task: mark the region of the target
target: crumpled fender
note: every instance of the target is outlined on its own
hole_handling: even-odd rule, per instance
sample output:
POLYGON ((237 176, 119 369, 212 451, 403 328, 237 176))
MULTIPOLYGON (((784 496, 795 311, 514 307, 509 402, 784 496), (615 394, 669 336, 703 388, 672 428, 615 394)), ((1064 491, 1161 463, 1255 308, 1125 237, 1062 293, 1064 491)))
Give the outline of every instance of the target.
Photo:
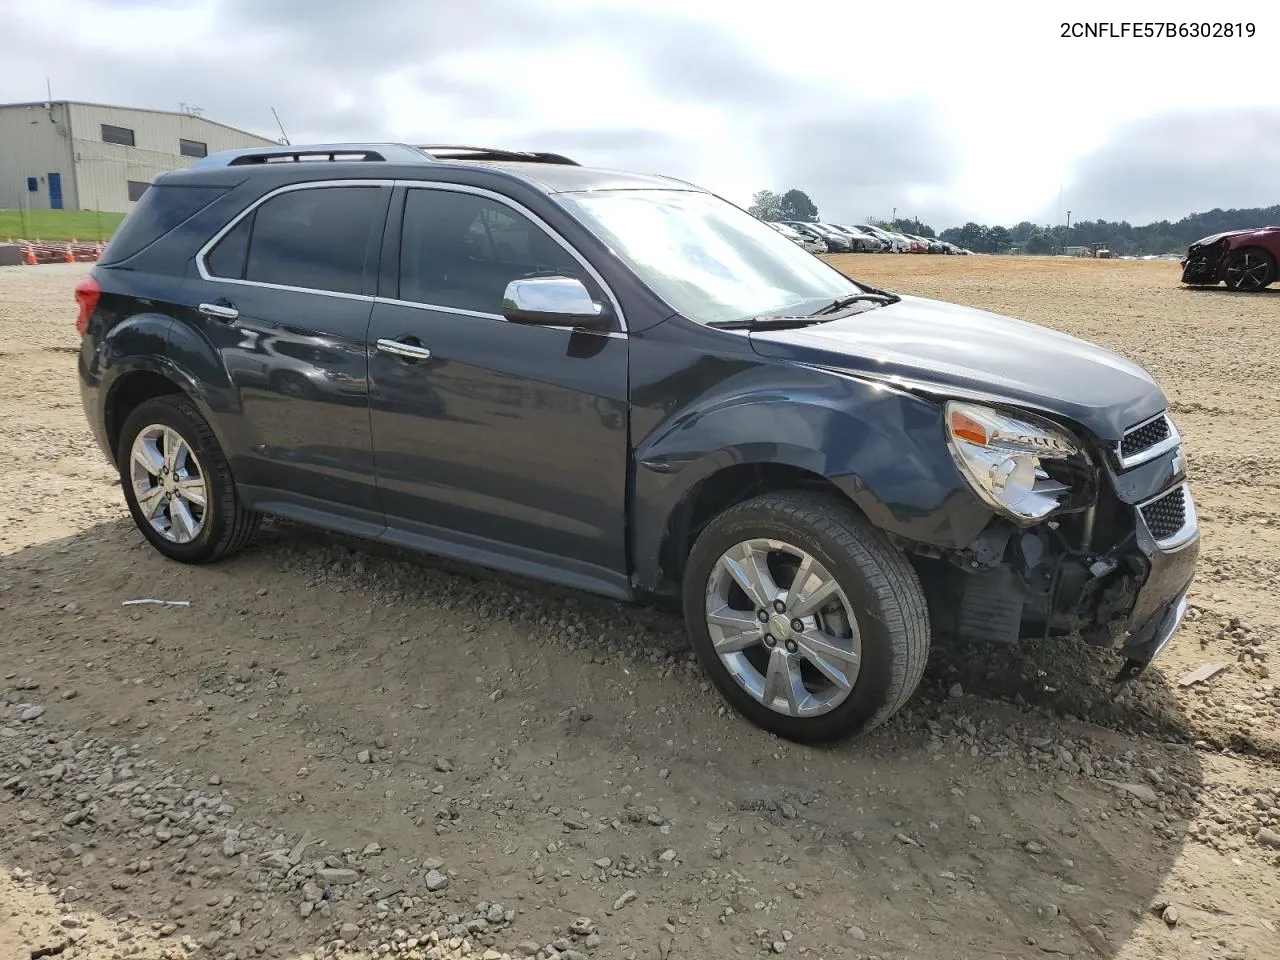
POLYGON ((761 383, 762 367, 725 379, 697 401, 649 431, 636 446, 633 548, 638 585, 650 590, 661 578, 659 555, 675 511, 720 470, 743 464, 780 464, 816 474, 833 482, 876 528, 908 540, 948 548, 963 548, 981 531, 993 514, 971 492, 947 451, 941 406, 931 401, 872 382, 802 367, 777 365, 768 372, 775 383, 761 383), (762 443, 760 436, 785 438, 762 443))

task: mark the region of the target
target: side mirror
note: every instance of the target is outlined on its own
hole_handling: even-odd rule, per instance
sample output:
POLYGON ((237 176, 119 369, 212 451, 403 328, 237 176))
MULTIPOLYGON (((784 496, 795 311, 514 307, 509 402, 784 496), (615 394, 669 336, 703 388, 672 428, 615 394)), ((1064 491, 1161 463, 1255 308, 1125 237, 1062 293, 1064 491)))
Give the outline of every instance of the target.
POLYGON ((585 285, 576 278, 557 276, 513 280, 506 286, 503 304, 503 315, 509 322, 537 325, 594 329, 605 328, 611 321, 611 312, 602 304, 593 300, 585 285))

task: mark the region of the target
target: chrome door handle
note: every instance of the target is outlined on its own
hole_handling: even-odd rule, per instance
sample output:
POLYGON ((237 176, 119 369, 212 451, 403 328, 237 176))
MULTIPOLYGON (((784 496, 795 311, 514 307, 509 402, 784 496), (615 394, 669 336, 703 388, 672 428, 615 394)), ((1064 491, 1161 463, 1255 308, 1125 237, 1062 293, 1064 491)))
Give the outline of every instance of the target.
POLYGON ((215 303, 201 303, 198 308, 200 313, 206 316, 226 322, 235 321, 239 316, 239 310, 233 306, 215 303))
POLYGON ((432 356, 431 352, 427 347, 389 339, 377 339, 376 344, 378 350, 409 360, 421 360, 428 359, 432 356))

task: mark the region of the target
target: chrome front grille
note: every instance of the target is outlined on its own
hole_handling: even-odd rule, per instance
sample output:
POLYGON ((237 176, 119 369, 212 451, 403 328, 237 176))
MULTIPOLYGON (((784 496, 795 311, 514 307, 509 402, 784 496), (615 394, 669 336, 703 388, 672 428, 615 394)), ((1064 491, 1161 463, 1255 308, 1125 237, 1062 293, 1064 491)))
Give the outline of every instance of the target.
POLYGON ((1139 506, 1143 520, 1154 539, 1163 547, 1174 546, 1190 538, 1197 528, 1197 520, 1194 505, 1186 484, 1182 484, 1139 506))
POLYGON ((1125 435, 1121 445, 1121 451, 1122 457, 1131 457, 1146 450, 1169 437, 1171 432, 1168 418, 1163 414, 1158 418, 1131 430, 1125 435))
POLYGON ((1128 429, 1116 449, 1116 454, 1124 470, 1160 456, 1179 445, 1180 437, 1176 428, 1165 412, 1153 418, 1128 429))
POLYGON ((1142 508, 1143 517, 1156 540, 1166 539, 1176 534, 1184 525, 1186 517, 1184 490, 1179 487, 1142 508))

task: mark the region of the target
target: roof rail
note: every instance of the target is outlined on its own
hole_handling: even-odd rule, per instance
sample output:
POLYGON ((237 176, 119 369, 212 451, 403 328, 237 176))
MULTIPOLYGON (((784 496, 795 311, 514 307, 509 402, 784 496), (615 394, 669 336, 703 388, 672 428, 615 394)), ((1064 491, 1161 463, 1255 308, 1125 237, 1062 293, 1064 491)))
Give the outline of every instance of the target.
POLYGON ((433 144, 420 146, 417 148, 436 160, 511 161, 548 163, 570 165, 579 165, 576 161, 559 154, 547 152, 523 151, 478 146, 433 144))
POLYGON ((430 162, 432 158, 416 147, 397 143, 333 143, 311 145, 264 147, 221 151, 196 161, 191 167, 219 167, 287 162, 344 161, 370 161, 412 163, 430 162))
POLYGON ((511 150, 487 147, 462 145, 437 145, 415 146, 399 143, 328 143, 310 145, 261 147, 221 151, 200 159, 190 166, 203 168, 269 164, 284 162, 375 162, 420 163, 437 160, 508 161, 577 165, 576 161, 556 153, 511 150))

